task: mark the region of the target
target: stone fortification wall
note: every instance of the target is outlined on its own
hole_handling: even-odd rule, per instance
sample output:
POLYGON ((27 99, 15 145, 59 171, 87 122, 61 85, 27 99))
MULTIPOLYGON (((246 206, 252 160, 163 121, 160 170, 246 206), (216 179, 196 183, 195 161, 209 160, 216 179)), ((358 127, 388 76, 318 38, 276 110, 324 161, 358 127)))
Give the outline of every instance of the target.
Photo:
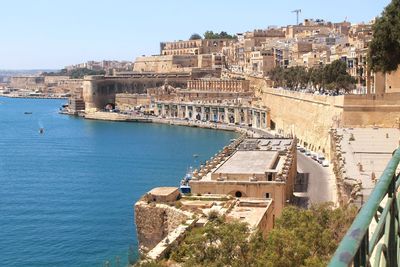
POLYGON ((167 82, 174 87, 186 87, 187 80, 188 80, 192 77, 188 74, 177 75, 170 74, 160 75, 155 75, 149 74, 136 77, 115 77, 93 76, 85 76, 83 83, 83 98, 85 102, 87 112, 93 112, 103 108, 110 103, 115 104, 115 98, 117 93, 143 94, 147 92, 147 89, 161 86, 167 82))
POLYGON ((10 82, 9 86, 12 88, 19 89, 38 90, 43 90, 41 89, 45 88, 44 77, 40 76, 16 76, 10 78, 10 82))
POLYGON ((198 67, 198 55, 166 55, 164 56, 147 56, 137 57, 135 61, 134 67, 134 71, 143 72, 153 72, 162 73, 169 72, 173 71, 184 72, 190 71, 190 68, 198 67))
POLYGON ((295 135, 299 138, 299 143, 308 147, 313 150, 328 153, 330 144, 329 139, 329 132, 330 128, 362 127, 369 127, 376 126, 381 127, 396 128, 400 128, 400 93, 373 94, 365 95, 347 95, 337 96, 315 95, 286 90, 262 87, 262 83, 258 82, 255 87, 257 96, 261 99, 262 103, 271 110, 271 127, 275 129, 278 133, 285 135, 295 135))
POLYGON ((121 110, 127 110, 132 109, 138 106, 145 105, 143 106, 150 105, 151 99, 150 95, 144 94, 128 94, 122 93, 120 94, 116 94, 115 101, 115 105, 121 110))
POLYGON ((342 126, 347 127, 365 127, 376 126, 388 128, 399 128, 400 122, 400 93, 384 93, 380 94, 360 95, 344 95, 343 111, 342 126))
POLYGON ((331 138, 331 154, 330 156, 333 167, 333 171, 335 175, 336 179, 337 193, 338 200, 340 205, 345 205, 352 202, 357 199, 359 193, 362 187, 361 180, 355 180, 354 178, 348 177, 348 174, 346 174, 346 166, 345 158, 342 151, 341 144, 340 144, 343 138, 343 136, 338 135, 336 129, 332 129, 330 132, 331 138))
POLYGON ((170 206, 163 204, 149 203, 142 201, 140 201, 135 204, 135 221, 137 230, 140 252, 147 252, 154 248, 154 247, 170 233, 189 218, 189 214, 170 206))
POLYGON ((315 151, 319 151, 328 153, 330 145, 329 138, 329 131, 331 127, 336 127, 342 115, 343 96, 335 96, 337 97, 307 94, 285 90, 281 90, 272 88, 263 88, 257 93, 263 104, 270 108, 271 112, 271 128, 273 128, 279 133, 284 135, 295 136, 298 138, 298 143, 307 147, 315 151))
POLYGON ((17 77, 11 77, 10 82, 10 87, 15 89, 38 90, 46 94, 62 94, 69 93, 76 96, 81 99, 82 95, 82 79, 71 79, 67 76, 19 76, 17 77))

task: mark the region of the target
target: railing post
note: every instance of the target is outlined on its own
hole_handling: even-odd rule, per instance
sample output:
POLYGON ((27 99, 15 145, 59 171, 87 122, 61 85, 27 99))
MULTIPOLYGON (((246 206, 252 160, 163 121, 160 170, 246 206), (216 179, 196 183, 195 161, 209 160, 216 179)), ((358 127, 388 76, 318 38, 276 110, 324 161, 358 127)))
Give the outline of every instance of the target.
POLYGON ((330 267, 366 266, 370 266, 370 255, 375 252, 375 263, 379 264, 382 253, 385 254, 386 266, 398 266, 398 239, 400 235, 399 230, 399 204, 396 198, 397 190, 400 186, 400 181, 397 180, 399 176, 395 176, 396 170, 400 161, 400 149, 396 149, 392 158, 386 167, 375 187, 369 196, 367 201, 362 207, 337 249, 329 264, 330 267), (371 222, 374 218, 378 219, 377 225, 374 230, 370 241, 369 237, 369 230, 371 222), (386 203, 383 209, 379 206, 383 203, 386 203), (380 216, 376 216, 378 211, 380 211, 380 216), (380 243, 382 237, 385 243, 380 243))
POLYGON ((396 219, 397 214, 396 209, 396 194, 395 190, 396 190, 395 186, 396 182, 396 175, 394 175, 390 184, 388 193, 388 197, 392 198, 393 200, 391 204, 390 211, 390 222, 389 233, 384 233, 389 235, 388 244, 389 267, 390 266, 397 266, 397 238, 398 234, 395 229, 396 219))

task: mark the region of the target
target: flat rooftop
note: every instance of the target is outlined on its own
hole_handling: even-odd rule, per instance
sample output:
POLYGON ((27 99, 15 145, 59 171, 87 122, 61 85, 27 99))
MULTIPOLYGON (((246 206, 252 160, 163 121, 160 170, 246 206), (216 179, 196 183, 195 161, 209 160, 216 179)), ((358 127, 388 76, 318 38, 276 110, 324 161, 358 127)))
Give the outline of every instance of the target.
POLYGON ((150 191, 148 192, 152 195, 159 196, 168 196, 175 193, 179 189, 176 187, 156 187, 158 188, 154 188, 150 191))
POLYGON ((244 222, 248 224, 250 228, 254 228, 258 226, 262 219, 266 214, 273 200, 269 199, 264 199, 266 200, 262 200, 258 201, 258 202, 262 201, 261 205, 258 206, 252 205, 247 206, 245 203, 239 203, 239 205, 234 206, 232 210, 226 215, 227 220, 239 220, 240 222, 244 222))
POLYGON ((340 143, 342 154, 345 159, 346 176, 356 179, 360 179, 362 182, 362 191, 364 195, 368 197, 375 186, 375 184, 370 177, 373 171, 378 179, 380 177, 392 156, 392 152, 399 146, 400 130, 393 128, 344 128, 340 129, 337 129, 337 134, 344 136, 340 143), (359 167, 360 163, 363 166, 361 171, 359 167))
POLYGON ((213 172, 216 174, 263 174, 272 168, 278 157, 278 151, 263 151, 259 150, 253 151, 241 151, 237 151, 226 161, 217 169, 213 172))
POLYGON ((277 151, 287 149, 291 146, 293 141, 292 139, 274 138, 251 138, 247 139, 246 139, 239 145, 238 149, 241 150, 260 150, 277 151))

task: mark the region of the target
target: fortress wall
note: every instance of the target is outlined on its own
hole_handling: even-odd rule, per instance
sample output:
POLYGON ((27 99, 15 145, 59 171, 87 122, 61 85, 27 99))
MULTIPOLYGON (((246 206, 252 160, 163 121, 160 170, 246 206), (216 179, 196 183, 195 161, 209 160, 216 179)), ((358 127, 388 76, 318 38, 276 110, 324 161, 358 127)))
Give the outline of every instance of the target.
POLYGON ((331 127, 337 126, 338 122, 342 116, 343 96, 324 96, 308 94, 270 88, 263 88, 257 93, 261 99, 262 103, 271 109, 271 124, 278 133, 285 135, 296 135, 299 143, 315 151, 319 151, 328 153, 330 144, 328 133, 331 127))
POLYGON ((135 204, 135 220, 138 237, 139 247, 140 252, 147 252, 152 249, 171 232, 188 219, 188 215, 176 208, 163 204, 147 203, 143 201, 140 201, 135 204))
POLYGON ((120 93, 139 94, 143 94, 147 93, 147 89, 161 86, 167 82, 174 87, 186 87, 187 82, 190 78, 190 76, 183 76, 181 77, 177 75, 176 77, 150 77, 128 78, 113 77, 93 76, 84 77, 83 86, 83 96, 86 107, 86 112, 93 112, 104 108, 109 103, 115 104, 116 99, 116 94, 120 93))
POLYGON ((363 95, 347 95, 344 97, 343 110, 343 125, 349 127, 369 127, 373 126, 395 128, 399 128, 400 122, 400 93, 385 93, 387 94, 363 95))
POLYGON ((257 96, 264 105, 271 109, 271 123, 277 132, 286 135, 296 135, 303 146, 306 143, 313 151, 329 152, 329 128, 350 127, 371 127, 373 126, 395 128, 400 128, 400 93, 389 93, 362 95, 353 95, 331 96, 309 94, 286 90, 270 88, 266 85, 263 86, 261 81, 256 81, 253 85, 257 96))

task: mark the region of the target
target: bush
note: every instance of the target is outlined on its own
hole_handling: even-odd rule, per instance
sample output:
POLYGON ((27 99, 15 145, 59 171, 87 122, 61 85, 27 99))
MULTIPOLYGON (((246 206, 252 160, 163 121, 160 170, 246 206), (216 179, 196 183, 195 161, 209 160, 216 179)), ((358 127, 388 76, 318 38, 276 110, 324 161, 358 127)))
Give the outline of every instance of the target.
POLYGON ((218 211, 214 209, 213 209, 209 211, 208 216, 208 220, 213 221, 215 221, 220 215, 218 211))
POLYGON ((284 208, 281 218, 277 221, 274 229, 269 232, 268 236, 265 240, 260 232, 256 232, 250 236, 251 232, 246 224, 236 221, 228 223, 222 219, 211 221, 203 228, 196 228, 191 231, 177 248, 170 255, 171 259, 185 266, 281 266, 289 267, 306 266, 326 266, 340 241, 351 224, 357 212, 356 208, 351 206, 334 209, 330 202, 322 205, 312 206, 308 211, 294 207, 288 207, 284 208))

